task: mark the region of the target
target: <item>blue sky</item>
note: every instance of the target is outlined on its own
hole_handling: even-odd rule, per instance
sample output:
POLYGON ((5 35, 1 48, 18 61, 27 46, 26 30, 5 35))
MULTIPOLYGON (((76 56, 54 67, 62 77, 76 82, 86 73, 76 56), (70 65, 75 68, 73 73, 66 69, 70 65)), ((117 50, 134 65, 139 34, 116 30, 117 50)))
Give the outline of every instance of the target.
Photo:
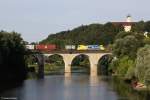
POLYGON ((30 42, 35 41, 39 41, 47 37, 49 34, 58 32, 70 29, 72 29, 81 25, 89 24, 94 23, 104 23, 110 21, 121 21, 125 20, 126 15, 130 13, 133 18, 133 21, 146 20, 144 21, 150 20, 150 10, 149 3, 150 5, 150 0, 0 0, 0 30, 11 31, 15 31, 21 33, 22 36, 25 40, 30 42))

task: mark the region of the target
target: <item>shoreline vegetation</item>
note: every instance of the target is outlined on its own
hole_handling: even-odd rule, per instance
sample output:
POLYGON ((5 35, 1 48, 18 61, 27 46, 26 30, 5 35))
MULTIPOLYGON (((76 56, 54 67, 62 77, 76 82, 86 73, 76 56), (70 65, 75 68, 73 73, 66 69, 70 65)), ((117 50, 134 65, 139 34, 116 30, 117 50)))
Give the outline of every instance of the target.
POLYGON ((149 86, 150 88, 150 61, 150 36, 145 36, 140 32, 121 32, 119 33, 118 33, 113 44, 112 49, 112 50, 114 57, 110 64, 110 70, 113 70, 114 74, 118 75, 122 77, 123 77, 124 82, 129 83, 132 87, 134 90, 141 91, 150 91, 149 86))
POLYGON ((15 87, 21 84, 26 79, 27 75, 27 67, 25 63, 24 55, 25 51, 24 42, 20 35, 21 34, 19 34, 15 32, 10 32, 0 31, 0 92, 10 88, 15 87))
POLYGON ((109 83, 113 88, 119 95, 121 98, 119 100, 121 99, 122 100, 122 98, 124 98, 128 100, 149 100, 150 96, 150 91, 146 89, 141 89, 143 90, 139 89, 141 90, 138 89, 138 90, 134 88, 133 88, 132 84, 128 83, 130 82, 124 82, 128 80, 126 80, 125 81, 123 77, 113 76, 112 77, 111 81, 109 81, 109 83))
MULTIPOLYGON (((150 93, 150 88, 145 84, 141 82, 137 81, 137 78, 136 80, 134 76, 132 79, 128 79, 128 78, 123 77, 121 78, 120 78, 123 82, 129 84, 131 87, 132 88, 135 90, 140 91, 149 91, 150 93)), ((113 77, 120 77, 118 75, 113 73, 112 76, 113 77)))

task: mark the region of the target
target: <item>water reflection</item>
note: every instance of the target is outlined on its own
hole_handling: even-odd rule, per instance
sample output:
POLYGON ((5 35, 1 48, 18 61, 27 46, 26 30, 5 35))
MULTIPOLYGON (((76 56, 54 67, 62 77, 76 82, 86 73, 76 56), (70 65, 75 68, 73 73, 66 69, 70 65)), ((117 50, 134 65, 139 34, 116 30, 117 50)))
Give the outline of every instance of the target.
MULTIPOLYGON (((99 84, 100 79, 99 81, 98 76, 92 77, 93 76, 89 77, 89 81, 90 85, 89 83, 90 87, 90 99, 93 100, 98 100, 96 99, 98 95, 101 95, 100 90, 99 92, 98 88, 96 88, 99 84)), ((101 98, 102 100, 102 97, 101 98)))
POLYGON ((64 81, 64 85, 67 86, 69 86, 71 83, 71 73, 65 73, 64 81))
POLYGON ((93 77, 90 77, 90 82, 89 80, 90 84, 90 100, 98 100, 99 97, 99 100, 117 100, 117 94, 112 90, 111 90, 106 81, 105 81, 101 78, 103 77, 97 76, 93 77))
POLYGON ((98 85, 100 81, 98 76, 90 76, 89 79, 90 86, 97 86, 98 85))
POLYGON ((64 73, 65 77, 71 77, 71 73, 64 73))
POLYGON ((130 88, 127 88, 121 85, 121 83, 117 81, 113 81, 110 79, 101 77, 97 76, 93 77, 90 77, 86 75, 68 75, 64 77, 65 76, 58 75, 54 75, 52 76, 47 76, 45 79, 41 80, 26 80, 22 86, 8 91, 6 91, 0 94, 0 97, 16 97, 17 99, 18 100, 118 100, 122 99, 129 100, 148 100, 147 97, 144 99, 140 96, 134 95, 133 91, 126 91, 130 88), (114 91, 111 87, 113 87, 116 91, 120 91, 118 93, 114 91), (131 97, 132 95, 132 99, 126 97, 130 95, 131 97), (119 93, 120 96, 116 95, 119 93), (110 80, 108 81, 106 81, 106 79, 110 80), (127 94, 129 94, 128 95, 124 95, 127 94))

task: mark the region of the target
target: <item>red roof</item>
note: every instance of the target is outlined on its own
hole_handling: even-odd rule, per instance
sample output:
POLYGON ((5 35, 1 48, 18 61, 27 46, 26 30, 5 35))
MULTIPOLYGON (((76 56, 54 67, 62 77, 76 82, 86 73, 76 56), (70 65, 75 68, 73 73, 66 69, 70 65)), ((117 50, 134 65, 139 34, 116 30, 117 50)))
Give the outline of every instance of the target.
POLYGON ((117 25, 129 26, 135 24, 137 22, 112 22, 112 24, 117 25))

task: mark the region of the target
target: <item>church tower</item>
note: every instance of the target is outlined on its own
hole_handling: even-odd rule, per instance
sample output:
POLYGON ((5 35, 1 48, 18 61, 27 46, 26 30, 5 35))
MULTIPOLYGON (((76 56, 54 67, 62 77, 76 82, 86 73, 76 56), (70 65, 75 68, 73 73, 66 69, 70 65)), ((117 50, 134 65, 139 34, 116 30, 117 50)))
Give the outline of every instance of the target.
POLYGON ((124 25, 124 31, 126 32, 130 32, 132 27, 131 22, 132 24, 132 20, 130 15, 129 14, 126 18, 126 21, 124 25))

